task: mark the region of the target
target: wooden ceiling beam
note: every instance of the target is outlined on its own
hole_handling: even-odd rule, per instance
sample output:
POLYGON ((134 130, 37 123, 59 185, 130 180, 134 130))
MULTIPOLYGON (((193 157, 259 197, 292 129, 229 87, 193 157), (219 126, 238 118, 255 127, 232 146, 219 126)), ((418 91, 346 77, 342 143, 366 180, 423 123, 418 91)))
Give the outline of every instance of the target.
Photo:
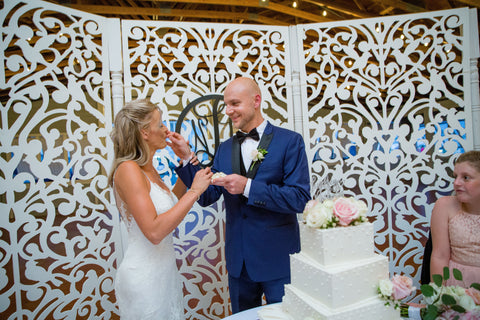
MULTIPOLYGON (((348 6, 337 1, 323 0, 319 1, 313 0, 302 0, 302 1, 314 4, 321 7, 326 7, 333 10, 359 18, 368 18, 373 17, 375 16, 366 12, 364 7, 362 5, 362 7, 364 11, 354 10, 352 6, 348 6)), ((355 3, 359 2, 356 0, 355 3)))
POLYGON ((403 1, 393 0, 377 0, 377 3, 381 5, 388 6, 386 7, 390 6, 410 13, 423 12, 427 11, 425 8, 408 3, 403 1))
POLYGON ((480 7, 480 0, 456 0, 467 5, 475 7, 480 7))
POLYGON ((116 15, 120 16, 125 15, 131 16, 132 15, 158 16, 177 17, 201 18, 210 19, 242 20, 257 21, 265 24, 280 25, 288 25, 288 23, 284 21, 270 18, 256 14, 245 12, 231 12, 223 11, 201 10, 168 9, 160 8, 131 7, 111 6, 87 5, 71 4, 70 7, 79 10, 100 15, 105 14, 116 15))
POLYGON ((425 0, 425 8, 428 10, 433 10, 431 11, 447 9, 451 9, 451 5, 449 4, 448 0, 425 0))
MULTIPOLYGON (((325 22, 332 21, 332 19, 329 19, 321 15, 314 14, 309 12, 294 8, 290 6, 279 4, 272 1, 266 0, 265 1, 259 0, 244 0, 240 1, 236 0, 178 0, 177 3, 190 3, 211 5, 234 6, 241 7, 239 6, 248 7, 263 8, 307 20, 314 22, 325 22)), ((146 1, 159 2, 171 2, 171 0, 148 0, 146 1)))

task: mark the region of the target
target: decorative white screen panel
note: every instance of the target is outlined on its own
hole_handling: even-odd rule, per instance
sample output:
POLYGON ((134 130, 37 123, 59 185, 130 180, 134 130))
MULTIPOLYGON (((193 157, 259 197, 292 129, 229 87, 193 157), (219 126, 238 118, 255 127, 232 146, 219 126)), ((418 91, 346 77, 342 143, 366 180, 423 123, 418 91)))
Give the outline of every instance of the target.
POLYGON ((110 91, 108 82, 109 72, 104 50, 104 18, 37 1, 4 1, 1 13, 2 43, 0 89, 1 93, 0 168, 0 319, 115 319, 116 315, 113 279, 117 257, 116 244, 121 243, 116 210, 112 205, 106 176, 111 160, 111 143, 108 137, 111 127, 110 91))
MULTIPOLYGON (((407 16, 292 27, 123 21, 121 34, 107 34, 107 19, 44 2, 10 0, 0 11, 2 48, 0 77, 0 319, 118 319, 113 288, 114 273, 123 253, 117 212, 106 181, 113 154, 109 136, 112 117, 110 81, 118 93, 119 79, 110 75, 105 38, 122 37, 126 100, 147 96, 160 104, 171 130, 178 130, 187 137, 203 163, 208 164, 218 143, 231 136, 233 128, 223 113, 222 93, 227 83, 239 75, 253 76, 262 89, 264 114, 274 124, 303 131, 314 179, 343 179, 348 194, 358 194, 367 201, 376 226, 378 251, 390 256, 391 272, 409 274, 417 279, 433 201, 451 191, 451 169, 458 152, 472 148, 472 130, 469 74, 478 74, 477 61, 471 60, 467 32, 479 33, 477 27, 464 9, 407 16), (298 41, 288 37, 296 34, 298 41)), ((218 319, 229 314, 227 275, 224 262, 224 204, 222 200, 207 209, 195 206, 175 233, 179 268, 184 278, 187 319, 218 319)), ((166 148, 155 159, 159 172, 167 183, 174 183, 176 158, 166 148)))
POLYGON ((466 30, 470 30, 468 9, 462 9, 374 19, 345 21, 337 23, 305 25, 298 28, 299 47, 303 48, 300 65, 305 67, 301 73, 303 101, 307 107, 303 109, 305 122, 304 133, 309 149, 313 183, 324 179, 342 180, 347 194, 357 196, 365 200, 371 210, 371 219, 375 221, 377 250, 390 258, 390 273, 404 273, 419 280, 424 245, 428 231, 431 210, 436 199, 451 192, 453 161, 459 153, 472 148, 469 65, 469 36, 466 30))
MULTIPOLYGON (((293 120, 291 107, 290 66, 290 57, 287 50, 288 27, 191 23, 172 23, 148 21, 122 21, 125 95, 127 101, 139 97, 148 97, 162 107, 164 120, 168 122, 173 132, 179 125, 179 130, 190 142, 203 164, 209 163, 219 142, 228 139, 233 133, 233 129, 225 113, 222 100, 216 107, 211 100, 201 102, 184 114, 183 110, 203 97, 213 95, 222 96, 226 85, 237 76, 251 76, 260 84, 263 98, 263 111, 267 119, 277 125, 293 128, 293 120), (181 124, 176 123, 181 115, 181 124)), ((215 206, 204 208, 196 205, 177 230, 175 242, 180 271, 183 276, 187 317, 191 319, 214 319, 230 314, 227 280, 224 257, 224 231, 225 213, 222 199, 215 206)), ((158 166, 159 172, 168 181, 174 182, 177 178, 172 171, 177 159, 168 149, 158 152, 158 159, 165 159, 158 166)))

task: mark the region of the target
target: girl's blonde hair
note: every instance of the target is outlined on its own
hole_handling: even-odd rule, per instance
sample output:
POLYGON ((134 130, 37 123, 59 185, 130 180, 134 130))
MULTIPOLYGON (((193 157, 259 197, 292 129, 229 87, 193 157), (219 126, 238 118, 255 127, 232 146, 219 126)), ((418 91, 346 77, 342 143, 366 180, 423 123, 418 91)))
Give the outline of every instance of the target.
POLYGON ((148 147, 141 134, 141 129, 147 128, 152 119, 153 112, 159 109, 157 105, 153 103, 148 99, 139 99, 127 103, 116 115, 114 121, 114 126, 110 136, 113 142, 114 148, 114 161, 108 179, 109 185, 113 186, 113 176, 118 166, 123 162, 129 160, 135 161, 140 167, 153 160, 149 156, 148 147))

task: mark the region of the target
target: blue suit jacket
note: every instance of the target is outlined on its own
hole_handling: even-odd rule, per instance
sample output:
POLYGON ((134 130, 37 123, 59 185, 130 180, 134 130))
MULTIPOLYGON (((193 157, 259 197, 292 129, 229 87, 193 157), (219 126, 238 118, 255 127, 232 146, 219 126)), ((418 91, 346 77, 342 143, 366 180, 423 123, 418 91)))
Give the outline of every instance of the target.
MULTIPOLYGON (((241 195, 232 195, 222 187, 210 186, 200 198, 199 205, 206 206, 213 204, 223 193, 226 207, 226 240, 225 249, 227 270, 231 276, 239 277, 244 261, 251 279, 255 281, 269 281, 290 275, 289 254, 300 251, 299 231, 296 213, 302 213, 306 203, 310 198, 310 184, 308 164, 303 138, 296 132, 274 126, 268 123, 258 146, 268 151, 263 161, 256 163, 247 173, 247 177, 252 178, 250 193, 248 199, 241 195)), ((240 174, 240 145, 235 136, 219 145, 212 168, 212 172, 223 172, 228 175, 234 173, 240 174)), ((189 164, 184 167, 177 168, 176 172, 187 186, 191 186, 195 172, 200 168, 189 164)))

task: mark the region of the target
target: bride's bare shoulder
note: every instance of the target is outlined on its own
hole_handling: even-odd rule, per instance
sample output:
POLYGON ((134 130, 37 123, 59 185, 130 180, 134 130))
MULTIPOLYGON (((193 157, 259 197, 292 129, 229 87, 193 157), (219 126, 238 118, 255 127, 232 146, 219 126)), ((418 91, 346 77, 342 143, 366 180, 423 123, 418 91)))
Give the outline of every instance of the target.
POLYGON ((128 185, 135 181, 141 181, 145 178, 140 167, 136 162, 131 160, 127 160, 118 165, 115 173, 114 180, 117 184, 123 184, 125 181, 128 185))

